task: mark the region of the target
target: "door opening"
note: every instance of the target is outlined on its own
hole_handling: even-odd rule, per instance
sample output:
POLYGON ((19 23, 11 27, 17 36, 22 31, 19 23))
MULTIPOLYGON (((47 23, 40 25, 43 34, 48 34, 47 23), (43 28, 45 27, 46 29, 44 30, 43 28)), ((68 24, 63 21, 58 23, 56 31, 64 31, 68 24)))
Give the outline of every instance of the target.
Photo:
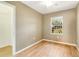
MULTIPOLYGON (((15 49, 16 44, 15 46, 16 42, 15 44, 15 35, 16 37, 15 28, 15 8, 16 10, 15 6, 10 4, 6 2, 0 2, 0 47, 1 49, 4 48, 4 50, 6 46, 7 47, 8 45, 9 49, 6 49, 7 52, 8 53, 8 50, 10 54, 6 54, 6 53, 2 54, 4 53, 0 54, 2 56, 9 56, 13 55, 11 56, 15 55, 16 50, 15 49), (9 46, 10 46, 11 47, 9 47, 9 46), (11 49, 13 50, 10 50, 11 49)), ((1 50, 1 51, 2 51, 3 50, 1 50)))

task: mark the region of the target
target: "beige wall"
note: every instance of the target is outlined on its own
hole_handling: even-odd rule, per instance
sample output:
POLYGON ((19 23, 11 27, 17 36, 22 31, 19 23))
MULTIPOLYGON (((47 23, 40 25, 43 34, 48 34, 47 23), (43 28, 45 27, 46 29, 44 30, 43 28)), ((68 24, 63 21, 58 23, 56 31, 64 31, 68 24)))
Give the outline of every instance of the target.
POLYGON ((44 15, 43 24, 43 38, 48 39, 56 40, 65 42, 69 43, 73 43, 76 44, 76 39, 77 41, 76 36, 76 9, 70 9, 72 10, 68 10, 59 12, 52 13, 50 14, 44 15), (63 16, 63 23, 64 21, 63 26, 63 31, 64 29, 63 33, 64 31, 63 36, 63 38, 61 35, 62 39, 58 39, 57 36, 57 35, 50 34, 51 32, 50 21, 51 19, 50 18, 55 16, 63 16))
POLYGON ((79 3, 77 6, 77 43, 79 47, 79 3))
POLYGON ((8 2, 16 6, 16 47, 17 51, 22 49, 30 45, 43 38, 48 39, 56 40, 65 42, 69 43, 73 43, 76 44, 76 39, 77 41, 76 36, 77 36, 76 31, 76 9, 74 9, 58 12, 52 13, 44 15, 42 15, 36 11, 23 4, 19 2, 8 2), (51 33, 50 20, 50 18, 54 16, 63 16, 64 17, 63 22, 64 22, 63 27, 64 32, 63 35, 62 39, 58 39, 56 35, 49 34, 51 33), (43 36, 42 34, 43 32, 43 36))
POLYGON ((17 51, 22 49, 32 44, 41 39, 42 39, 42 15, 34 10, 23 4, 19 2, 8 2, 16 6, 16 49, 17 51))

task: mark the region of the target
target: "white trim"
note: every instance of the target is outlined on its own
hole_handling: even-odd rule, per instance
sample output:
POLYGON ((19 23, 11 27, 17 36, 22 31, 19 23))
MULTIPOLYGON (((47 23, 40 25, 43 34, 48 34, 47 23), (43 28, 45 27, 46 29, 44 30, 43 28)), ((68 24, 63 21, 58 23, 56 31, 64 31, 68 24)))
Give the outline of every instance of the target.
POLYGON ((41 40, 52 42, 62 44, 72 46, 77 47, 77 45, 76 44, 72 44, 64 42, 57 41, 45 39, 43 39, 41 40))
POLYGON ((10 46, 12 46, 11 41, 11 39, 7 39, 5 40, 1 40, 0 44, 0 48, 2 48, 9 45, 10 46))
POLYGON ((13 52, 13 55, 15 55, 16 51, 16 40, 15 42, 16 37, 16 33, 15 28, 16 30, 16 23, 15 25, 16 21, 15 23, 16 17, 16 7, 13 5, 7 2, 1 1, 0 3, 5 4, 11 7, 13 7, 14 10, 13 11, 12 19, 11 20, 11 25, 12 23, 11 28, 11 36, 12 44, 13 50, 12 48, 13 52))
POLYGON ((53 42, 53 43, 57 43, 65 45, 67 45, 75 47, 78 51, 79 53, 79 47, 75 44, 66 43, 57 41, 45 39, 41 39, 44 41, 53 42))
POLYGON ((16 51, 16 8, 17 7, 13 6, 14 8, 13 15, 12 26, 11 25, 12 29, 11 27, 12 32, 12 36, 13 44, 13 55, 15 55, 16 51))
POLYGON ((11 44, 6 44, 1 46, 0 47, 1 48, 3 48, 7 46, 11 46, 11 44))
POLYGON ((26 47, 21 50, 17 51, 16 54, 17 54, 23 51, 28 49, 37 44, 43 41, 42 39, 26 47))

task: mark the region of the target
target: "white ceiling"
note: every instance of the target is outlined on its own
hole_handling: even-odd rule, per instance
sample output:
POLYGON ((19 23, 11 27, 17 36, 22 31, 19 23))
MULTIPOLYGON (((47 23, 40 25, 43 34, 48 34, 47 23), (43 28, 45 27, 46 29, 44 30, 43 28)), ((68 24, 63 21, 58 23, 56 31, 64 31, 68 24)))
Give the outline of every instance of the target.
POLYGON ((43 14, 45 14, 53 12, 57 12, 58 11, 71 9, 76 7, 78 3, 78 1, 51 1, 51 2, 56 4, 49 6, 51 7, 46 7, 45 5, 41 4, 41 1, 23 1, 21 2, 28 6, 37 11, 43 14))

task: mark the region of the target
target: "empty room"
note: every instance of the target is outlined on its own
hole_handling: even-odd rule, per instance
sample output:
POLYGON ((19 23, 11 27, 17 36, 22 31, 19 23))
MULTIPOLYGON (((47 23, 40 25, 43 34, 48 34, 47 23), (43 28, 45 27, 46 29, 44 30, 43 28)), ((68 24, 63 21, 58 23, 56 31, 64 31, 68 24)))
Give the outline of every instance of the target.
POLYGON ((79 57, 79 1, 51 1, 48 0, 44 1, 0 1, 0 57, 79 57))

